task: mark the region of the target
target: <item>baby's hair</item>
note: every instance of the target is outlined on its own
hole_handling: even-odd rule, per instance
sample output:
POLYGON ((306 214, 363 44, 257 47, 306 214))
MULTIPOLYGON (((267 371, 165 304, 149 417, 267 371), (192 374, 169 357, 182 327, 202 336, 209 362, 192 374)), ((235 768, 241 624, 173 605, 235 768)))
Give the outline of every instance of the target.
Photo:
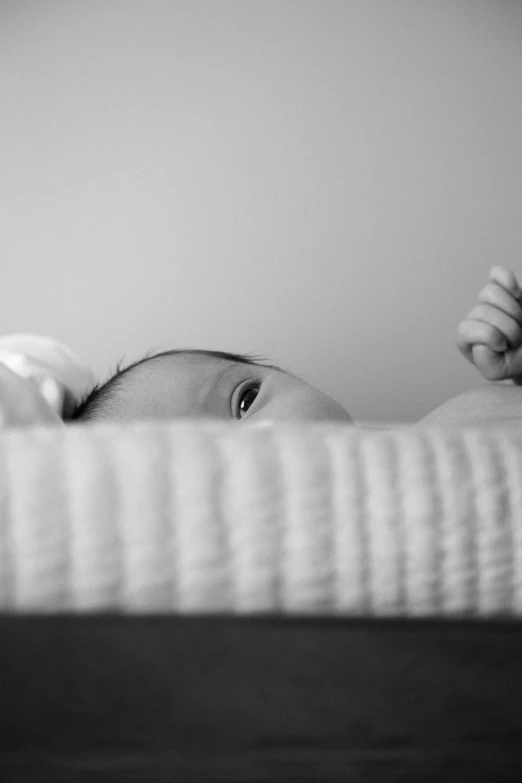
POLYGON ((107 380, 96 384, 83 398, 72 412, 68 421, 86 421, 94 419, 98 413, 110 407, 118 391, 123 385, 125 376, 134 368, 150 360, 165 356, 173 356, 183 354, 198 354, 220 359, 256 366, 266 367, 286 372, 276 365, 262 363, 266 361, 264 357, 251 354, 238 354, 218 351, 197 349, 177 349, 154 353, 150 353, 141 359, 123 367, 123 358, 117 362, 116 367, 107 380))

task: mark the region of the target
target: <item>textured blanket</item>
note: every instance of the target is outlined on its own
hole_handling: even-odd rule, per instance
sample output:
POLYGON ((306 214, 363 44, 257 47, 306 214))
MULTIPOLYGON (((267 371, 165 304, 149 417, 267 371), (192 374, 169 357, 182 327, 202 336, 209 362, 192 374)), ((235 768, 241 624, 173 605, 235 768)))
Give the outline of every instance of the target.
POLYGON ((0 607, 5 611, 31 611, 222 612, 249 613, 272 612, 354 615, 493 615, 522 613, 522 428, 511 431, 496 427, 449 430, 402 426, 396 430, 369 431, 338 424, 279 424, 266 427, 186 420, 177 422, 40 428, 0 432, 0 607))

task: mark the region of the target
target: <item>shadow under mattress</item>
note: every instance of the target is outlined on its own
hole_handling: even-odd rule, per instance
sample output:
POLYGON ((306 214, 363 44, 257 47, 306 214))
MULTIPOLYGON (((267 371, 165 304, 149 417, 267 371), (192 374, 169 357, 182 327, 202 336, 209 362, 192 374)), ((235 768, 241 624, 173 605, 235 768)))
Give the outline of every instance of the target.
POLYGON ((0 781, 105 781, 112 783, 171 781, 368 781, 374 783, 416 781, 522 781, 522 623, 507 619, 344 619, 304 616, 152 615, 86 614, 40 616, 0 615, 0 781))

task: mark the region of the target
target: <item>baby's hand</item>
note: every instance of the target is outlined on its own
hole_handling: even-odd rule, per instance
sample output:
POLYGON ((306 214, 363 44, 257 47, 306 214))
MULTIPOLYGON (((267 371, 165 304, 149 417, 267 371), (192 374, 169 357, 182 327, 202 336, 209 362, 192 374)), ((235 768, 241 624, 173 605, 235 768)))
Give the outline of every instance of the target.
POLYGON ((462 354, 476 366, 486 380, 498 381, 512 379, 517 383, 522 383, 522 291, 512 271, 500 266, 495 266, 490 271, 490 281, 481 291, 478 296, 478 303, 457 327, 457 345, 462 354))

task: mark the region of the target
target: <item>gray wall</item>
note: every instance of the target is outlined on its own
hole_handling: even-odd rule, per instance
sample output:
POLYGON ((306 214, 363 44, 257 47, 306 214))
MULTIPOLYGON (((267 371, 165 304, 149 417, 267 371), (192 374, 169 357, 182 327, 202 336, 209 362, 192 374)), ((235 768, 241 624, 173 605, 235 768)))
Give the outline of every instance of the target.
POLYGON ((3 282, 0 333, 30 331, 67 341, 103 378, 121 356, 131 361, 150 348, 193 347, 261 353, 330 393, 358 419, 415 420, 450 397, 484 381, 458 353, 454 339, 455 327, 471 308, 492 264, 510 265, 522 278, 522 3, 497 0, 344 0, 91 1, 1 2, 0 7, 0 254, 3 282))

